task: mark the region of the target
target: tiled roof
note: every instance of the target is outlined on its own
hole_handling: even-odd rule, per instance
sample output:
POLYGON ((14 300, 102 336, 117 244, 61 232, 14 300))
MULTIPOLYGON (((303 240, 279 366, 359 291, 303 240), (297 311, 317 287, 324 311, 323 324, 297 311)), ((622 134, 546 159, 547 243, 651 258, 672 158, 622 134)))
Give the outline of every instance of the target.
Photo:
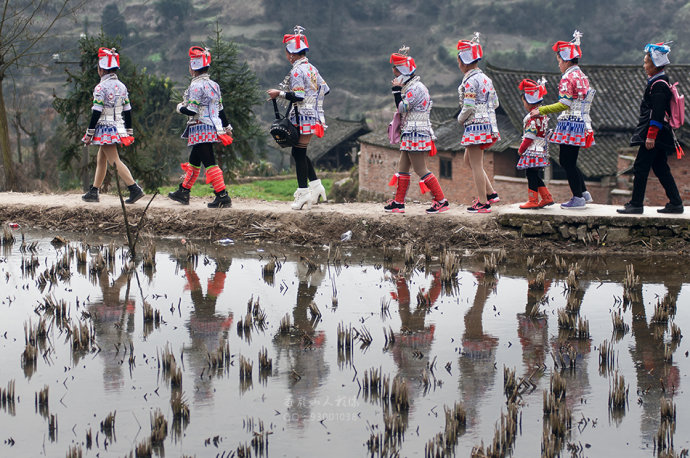
MULTIPOLYGON (((641 65, 612 65, 580 66, 589 78, 591 85, 597 92, 592 106, 591 115, 597 145, 587 149, 581 149, 578 164, 587 177, 597 177, 615 174, 618 150, 628 145, 629 136, 637 123, 641 98, 645 85, 646 78, 641 65)), ((500 103, 516 129, 521 129, 522 120, 525 114, 517 84, 524 78, 535 79, 543 75, 547 80, 547 88, 549 92, 545 98, 545 103, 554 103, 557 98, 557 90, 561 75, 555 72, 550 73, 503 69, 487 64, 486 72, 491 77, 499 97, 500 103)), ((667 70, 670 80, 679 83, 680 93, 690 94, 690 65, 671 65, 667 70)), ((690 127, 686 124, 678 133, 681 140, 690 140, 690 127)), ((558 149, 551 147, 551 155, 558 163, 558 149)), ((552 128, 556 121, 551 121, 552 128)))
POLYGON ((366 133, 370 130, 367 126, 365 121, 352 121, 335 118, 330 118, 326 117, 326 122, 328 126, 324 135, 322 138, 315 138, 309 145, 308 154, 312 161, 316 161, 335 147, 345 141, 351 139, 355 139, 361 135, 366 133))

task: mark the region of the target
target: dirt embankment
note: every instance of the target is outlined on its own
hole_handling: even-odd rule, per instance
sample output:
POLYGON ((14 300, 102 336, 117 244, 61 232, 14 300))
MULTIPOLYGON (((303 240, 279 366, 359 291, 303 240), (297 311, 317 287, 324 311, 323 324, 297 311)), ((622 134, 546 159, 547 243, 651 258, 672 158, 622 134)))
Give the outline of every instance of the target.
MULTIPOLYGON (((311 246, 321 246, 340 241, 343 234, 352 231, 351 237, 347 242, 349 246, 372 248, 387 245, 397 247, 411 242, 419 247, 428 242, 433 249, 442 246, 471 249, 493 249, 501 247, 512 250, 579 252, 629 252, 633 253, 666 251, 676 253, 688 251, 688 242, 678 241, 674 244, 607 246, 586 246, 580 242, 566 241, 545 237, 522 237, 517 231, 504 228, 495 221, 502 208, 489 215, 468 214, 461 206, 439 215, 426 215, 423 204, 410 204, 405 214, 388 214, 382 211, 382 204, 370 203, 338 204, 321 204, 308 211, 292 211, 288 202, 269 202, 235 198, 231 209, 207 209, 206 204, 209 199, 193 198, 189 206, 184 206, 159 195, 153 200, 141 224, 143 233, 156 236, 180 236, 211 241, 228 238, 238 241, 258 241, 311 246)), ((25 227, 74 232, 125 235, 125 228, 121 206, 118 197, 108 195, 102 196, 99 203, 84 203, 78 194, 54 194, 0 193, 1 223, 13 222, 25 227)), ((127 207, 130 226, 138 223, 151 196, 146 196, 136 204, 127 207)))

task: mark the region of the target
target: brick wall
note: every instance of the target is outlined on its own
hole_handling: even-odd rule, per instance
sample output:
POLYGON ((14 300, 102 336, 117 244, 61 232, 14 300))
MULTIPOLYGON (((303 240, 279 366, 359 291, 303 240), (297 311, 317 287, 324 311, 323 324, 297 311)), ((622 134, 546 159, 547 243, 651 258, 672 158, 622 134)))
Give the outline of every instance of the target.
MULTIPOLYGON (((622 205, 630 200, 633 183, 633 173, 630 169, 634 161, 636 155, 636 151, 627 151, 619 156, 617 165, 619 172, 629 170, 627 172, 618 176, 616 182, 616 189, 612 194, 612 203, 618 205, 622 205)), ((679 160, 674 155, 668 156, 668 162, 682 198, 685 205, 690 205, 690 160, 687 156, 679 160)), ((646 188, 644 205, 651 206, 664 206, 668 201, 663 188, 660 184, 653 171, 650 171, 646 188)))
MULTIPOLYGON (((399 150, 363 143, 360 150, 359 167, 359 176, 360 190, 370 194, 377 194, 386 199, 392 198, 395 191, 393 187, 388 187, 388 182, 396 171, 400 154, 399 150)), ((433 157, 427 157, 427 166, 438 178, 446 197, 452 202, 460 204, 470 204, 476 194, 474 183, 470 169, 463 162, 463 154, 440 151, 433 157), (450 160, 452 172, 452 179, 442 178, 440 174, 440 158, 450 160)), ((418 184, 419 178, 412 170, 412 182, 407 198, 413 200, 428 201, 432 198, 428 195, 422 196, 418 184)), ((484 167, 489 177, 493 177, 493 152, 486 152, 484 156, 484 167)))

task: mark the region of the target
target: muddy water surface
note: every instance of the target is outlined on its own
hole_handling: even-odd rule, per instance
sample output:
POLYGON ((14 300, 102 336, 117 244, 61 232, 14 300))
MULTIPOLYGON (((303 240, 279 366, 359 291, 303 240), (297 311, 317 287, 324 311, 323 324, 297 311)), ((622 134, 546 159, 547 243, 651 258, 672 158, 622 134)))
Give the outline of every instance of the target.
POLYGON ((504 392, 504 367, 513 370, 521 384, 517 398, 518 426, 515 438, 508 444, 514 456, 540 456, 544 426, 543 392, 556 372, 566 380, 564 408, 571 412, 572 424, 558 445, 566 455, 573 450, 581 456, 655 456, 654 441, 660 426, 660 399, 669 398, 677 407, 673 442, 676 452, 690 447, 688 381, 689 364, 687 338, 671 343, 671 322, 682 330, 690 330, 690 293, 684 259, 569 257, 564 259, 577 273, 577 285, 567 282, 568 269, 557 269, 553 256, 536 257, 533 270, 526 269, 527 255, 511 255, 499 261, 496 275, 485 273, 484 253, 462 252, 456 282, 444 283, 438 258, 406 266, 401 251, 384 260, 384 252, 330 251, 302 251, 259 245, 201 246, 195 258, 179 240, 156 241, 155 267, 127 266, 120 244, 108 260, 111 240, 84 240, 72 234, 68 245, 51 245, 52 235, 29 233, 25 242, 37 242, 34 253, 19 243, 3 245, 0 257, 0 389, 14 382, 14 401, 0 399, 0 456, 64 456, 70 447, 80 447, 85 456, 123 456, 151 438, 152 415, 159 411, 167 423, 167 433, 154 440, 153 454, 212 456, 228 456, 246 443, 255 457, 261 455, 258 443, 268 444, 267 456, 370 456, 369 439, 380 436, 388 451, 405 456, 424 456, 426 443, 447 429, 444 408, 459 402, 466 414, 466 426, 460 428, 454 450, 457 456, 468 456, 473 447, 492 444, 495 428, 508 409, 504 392), (409 408, 396 408, 387 398, 363 389, 372 368, 393 380, 404 381, 409 408), (573 316, 588 320, 589 336, 559 329, 558 311, 567 307, 573 316), (610 388, 616 369, 623 375, 629 399, 623 408, 609 409, 610 388), (23 359, 27 327, 34 328, 43 317, 47 335, 36 339, 36 363, 23 359), (189 419, 175 421, 170 399, 179 392, 189 409, 189 419), (600 345, 607 339, 616 355, 610 371, 600 367, 600 345), (338 349, 338 327, 354 329, 352 351, 338 349), (384 415, 397 419, 402 434, 386 441, 384 415), (181 388, 163 365, 167 348, 181 374, 181 388), (653 323, 656 304, 669 304, 670 323, 653 323), (614 336, 611 313, 620 311, 629 331, 614 336), (640 278, 639 286, 625 290, 623 282, 630 264, 640 278), (161 313, 161 323, 144 323, 144 304, 161 313), (264 348, 273 367, 260 370, 259 353, 264 348), (82 324, 87 335, 80 343, 72 329, 82 324), (116 414, 112 431, 101 424, 111 412, 116 414), (38 405, 37 394, 48 386, 48 400, 38 405), (75 253, 86 248, 86 265, 80 265, 75 253), (251 373, 240 374, 244 358, 252 365, 251 373), (100 272, 95 264, 99 251, 106 261, 100 272), (68 314, 64 317, 53 306, 63 303, 68 314), (220 357, 223 348, 230 349, 226 365, 220 357), (253 315, 247 325, 248 303, 251 299, 253 315), (291 324, 281 333, 281 319, 291 324), (537 304, 541 313, 529 314, 537 304))

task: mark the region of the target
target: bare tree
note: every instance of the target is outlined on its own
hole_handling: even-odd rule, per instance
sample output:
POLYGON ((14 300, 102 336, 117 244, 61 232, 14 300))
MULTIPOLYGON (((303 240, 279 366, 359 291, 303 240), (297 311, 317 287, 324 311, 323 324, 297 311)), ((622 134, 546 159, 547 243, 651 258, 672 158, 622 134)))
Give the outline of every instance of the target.
POLYGON ((5 179, 5 189, 12 190, 16 186, 9 132, 9 125, 3 91, 3 83, 12 67, 16 67, 37 56, 39 52, 37 45, 46 38, 51 30, 59 20, 74 13, 84 4, 86 0, 0 0, 0 148, 2 156, 5 179))

